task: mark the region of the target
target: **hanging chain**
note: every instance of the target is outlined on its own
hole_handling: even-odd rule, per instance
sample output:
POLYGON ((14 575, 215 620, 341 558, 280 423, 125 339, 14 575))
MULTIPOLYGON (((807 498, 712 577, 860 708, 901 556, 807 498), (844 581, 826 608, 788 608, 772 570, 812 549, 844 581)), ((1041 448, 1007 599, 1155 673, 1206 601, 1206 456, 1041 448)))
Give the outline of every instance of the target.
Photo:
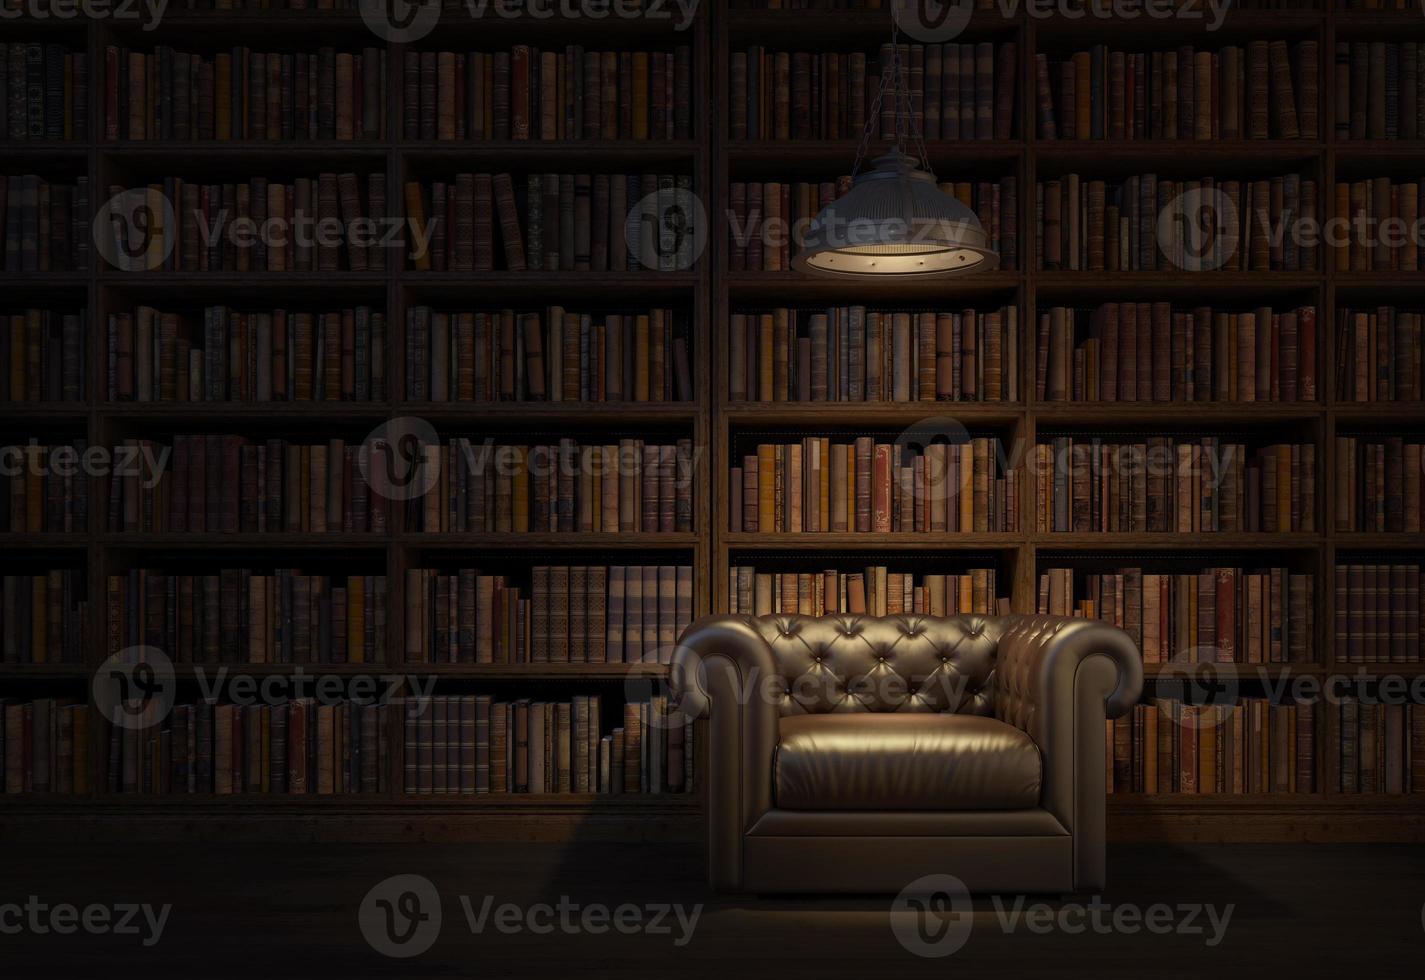
POLYGON ((895 13, 894 3, 898 0, 892 0, 891 69, 889 79, 883 70, 881 81, 868 112, 853 166, 852 179, 858 176, 868 148, 875 123, 879 118, 888 87, 894 86, 893 96, 895 107, 895 151, 904 155, 908 141, 913 141, 920 166, 934 178, 921 130, 914 117, 911 92, 909 88, 906 67, 902 60, 899 39, 899 23, 895 13))

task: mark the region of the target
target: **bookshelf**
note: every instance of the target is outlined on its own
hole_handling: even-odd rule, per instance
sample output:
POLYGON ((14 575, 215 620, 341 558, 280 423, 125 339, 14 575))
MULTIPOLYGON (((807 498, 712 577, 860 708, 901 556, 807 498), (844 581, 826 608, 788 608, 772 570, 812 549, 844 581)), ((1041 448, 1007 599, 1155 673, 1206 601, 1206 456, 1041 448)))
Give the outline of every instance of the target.
MULTIPOLYGON (((875 50, 887 35, 884 11, 756 11, 703 3, 689 32, 644 19, 495 18, 479 23, 451 16, 436 33, 409 46, 377 40, 353 11, 171 11, 153 33, 122 22, 0 20, 0 42, 37 36, 83 47, 96 67, 110 44, 212 51, 243 44, 266 50, 377 46, 388 54, 387 135, 371 142, 105 141, 98 100, 91 97, 88 141, 4 143, 8 173, 88 174, 95 208, 109 186, 168 174, 289 177, 330 169, 385 172, 388 213, 401 208, 404 181, 476 170, 641 170, 690 174, 712 217, 707 250, 695 269, 684 273, 417 273, 397 263, 369 273, 127 273, 98 266, 81 273, 0 274, 6 299, 21 306, 84 303, 89 315, 86 401, 0 405, 0 436, 86 439, 90 445, 192 429, 330 438, 411 414, 429 420, 444 436, 488 429, 527 440, 577 429, 581 438, 649 433, 690 439, 699 447, 691 534, 463 534, 408 531, 399 511, 384 534, 118 534, 103 529, 104 480, 91 480, 90 528, 75 534, 0 534, 0 547, 30 568, 50 563, 85 569, 91 603, 85 664, 0 666, 0 696, 87 696, 90 674, 106 656, 105 582, 111 572, 207 557, 273 565, 355 562, 387 575, 391 660, 385 665, 306 665, 334 676, 388 672, 433 675, 451 690, 535 697, 593 691, 617 700, 629 675, 660 675, 648 665, 406 665, 401 655, 404 573, 409 568, 563 561, 687 562, 693 566, 695 615, 727 609, 729 567, 749 560, 824 565, 991 566, 1016 612, 1033 611, 1038 573, 1054 557, 1101 569, 1129 560, 1171 561, 1219 554, 1313 571, 1324 601, 1338 556, 1425 554, 1425 536, 1334 531, 1332 480, 1320 480, 1315 533, 1218 535, 1040 533, 1032 525, 1032 480, 1023 485, 1016 533, 756 534, 726 531, 731 446, 739 435, 766 431, 791 441, 811 433, 895 432, 938 414, 1031 446, 1042 432, 1126 427, 1183 431, 1182 404, 1038 402, 1032 386, 1038 309, 1119 299, 1317 305, 1319 338, 1333 337, 1337 308, 1389 302, 1425 307, 1425 277, 1409 273, 1337 271, 1328 256, 1319 272, 1109 273, 1036 270, 1033 188, 1045 176, 1303 170, 1315 177, 1324 215, 1337 175, 1405 174, 1425 156, 1425 142, 1338 141, 1330 83, 1336 39, 1425 39, 1425 22, 1416 11, 1233 10, 1213 44, 1264 38, 1315 39, 1319 46, 1319 140, 1050 142, 1036 138, 1033 55, 1104 42, 1138 50, 1202 41, 1200 22, 1049 18, 977 13, 961 39, 1017 42, 1016 129, 1009 140, 933 141, 926 146, 938 175, 955 179, 1017 178, 1019 266, 958 281, 878 285, 729 270, 724 212, 730 180, 826 178, 849 172, 857 141, 728 139, 730 54, 753 43, 775 50, 875 50), (1015 402, 767 403, 727 401, 729 360, 721 332, 736 309, 862 303, 892 307, 940 301, 949 309, 1017 305, 1022 399, 1015 402), (422 303, 537 308, 549 304, 675 306, 691 315, 694 400, 676 404, 416 402, 404 396, 406 310, 422 303), (404 139, 399 71, 405 51, 500 47, 516 43, 626 47, 690 44, 694 60, 691 140, 436 142, 404 139), (389 377, 383 401, 234 404, 107 403, 101 393, 106 316, 139 302, 159 308, 367 303, 386 313, 389 377)), ((252 840, 279 828, 313 839, 647 839, 698 836, 698 795, 621 797, 587 795, 409 796, 400 791, 401 719, 391 711, 389 792, 336 797, 149 797, 105 792, 99 780, 103 725, 90 732, 91 792, 87 798, 0 796, 0 833, 102 837, 118 821, 141 840, 212 834, 252 840)), ((1110 836, 1120 840, 1425 840, 1425 798, 1320 794, 1246 796, 1115 795, 1109 806, 1110 836)), ((1402 433, 1425 426, 1425 403, 1340 404, 1333 389, 1335 344, 1323 343, 1318 402, 1252 404, 1251 424, 1317 445, 1319 475, 1332 472, 1336 432, 1381 429, 1402 433)), ((1325 678, 1336 673, 1381 672, 1383 665, 1337 665, 1332 658, 1333 604, 1323 601, 1316 624, 1316 663, 1266 665, 1272 677, 1325 678)), ((1239 405, 1193 403, 1191 429, 1209 431, 1242 421, 1239 405)), ((1318 776, 1337 732, 1324 714, 1318 721, 1318 776)), ((281 676, 294 668, 279 664, 234 667, 257 676, 281 676)), ((1425 675, 1425 664, 1389 667, 1407 677, 1425 675)))

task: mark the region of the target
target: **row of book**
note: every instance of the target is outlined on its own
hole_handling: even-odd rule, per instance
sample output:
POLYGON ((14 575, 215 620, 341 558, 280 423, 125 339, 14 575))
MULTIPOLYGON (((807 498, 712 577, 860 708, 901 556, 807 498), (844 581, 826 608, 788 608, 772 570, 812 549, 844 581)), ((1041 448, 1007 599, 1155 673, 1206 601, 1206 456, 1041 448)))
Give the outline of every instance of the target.
POLYGON ((410 794, 546 794, 595 793, 609 795, 690 792, 694 786, 694 724, 670 707, 665 697, 653 696, 648 701, 623 703, 617 719, 623 722, 605 735, 601 695, 577 695, 563 702, 522 699, 501 702, 488 695, 462 695, 406 700, 404 719, 404 789, 410 794))
POLYGON ((265 140, 380 140, 386 135, 387 52, 369 46, 356 53, 323 46, 314 53, 256 51, 244 46, 206 56, 159 45, 152 53, 111 45, 106 48, 105 139, 110 140, 265 140))
POLYGON ((754 565, 734 565, 729 567, 728 594, 729 613, 760 616, 777 614, 819 616, 841 614, 882 616, 908 613, 947 616, 961 614, 992 615, 1008 611, 1008 599, 998 596, 996 568, 973 568, 960 573, 925 573, 890 571, 887 566, 868 566, 854 573, 833 568, 820 571, 760 571, 754 565))
POLYGON ((1165 179, 1150 173, 1112 180, 1085 179, 1076 173, 1038 183, 1035 205, 1039 268, 1043 270, 1136 271, 1308 271, 1318 269, 1322 239, 1297 233, 1317 221, 1316 181, 1298 174, 1243 180, 1208 178, 1200 180, 1165 179))
POLYGON ((730 316, 728 397, 730 401, 839 401, 900 402, 921 400, 986 401, 1017 401, 1020 397, 1018 382, 1019 332, 1017 307, 1011 305, 990 312, 878 311, 855 305, 812 311, 781 307, 765 312, 737 312, 730 316))
POLYGON ((0 43, 0 138, 11 140, 85 141, 88 134, 88 54, 81 51, 73 51, 60 44, 35 42, 0 43))
POLYGON ((87 342, 85 332, 85 311, 71 312, 30 308, 21 312, 0 313, 0 402, 83 401, 86 396, 87 342))
MULTIPOLYGON (((307 445, 279 439, 251 442, 239 435, 225 434, 175 435, 168 445, 151 440, 127 440, 114 450, 116 463, 110 477, 106 529, 115 532, 272 532, 383 532, 387 527, 388 503, 380 492, 373 493, 361 467, 362 446, 339 439, 307 445)), ((388 462, 380 445, 369 449, 367 472, 384 472, 388 462)))
POLYGON ((5 664, 83 663, 88 639, 88 613, 87 590, 84 572, 71 569, 50 569, 40 574, 6 574, 0 577, 0 653, 5 664))
POLYGON ((1390 532, 1419 532, 1421 528, 1422 445, 1397 436, 1384 437, 1381 442, 1368 437, 1337 436, 1335 460, 1335 530, 1343 531, 1390 532))
MULTIPOLYGON (((378 171, 363 178, 354 173, 322 173, 315 178, 297 177, 286 183, 259 177, 241 182, 201 183, 170 176, 147 185, 143 208, 116 214, 106 255, 123 256, 126 271, 353 272, 377 271, 386 268, 386 253, 401 241, 384 223, 386 216, 386 177, 378 171)), ((136 190, 113 184, 108 195, 132 205, 136 190)))
POLYGON ((483 663, 506 664, 553 663, 669 663, 676 640, 693 620, 693 578, 691 565, 534 566, 528 590, 512 583, 508 576, 483 574, 476 569, 408 569, 406 573, 405 648, 407 663, 483 663))
POLYGON ((1337 139, 1370 140, 1416 139, 1425 133, 1425 73, 1421 45, 1416 42, 1337 41, 1335 47, 1335 111, 1337 139))
POLYGON ((1313 663, 1316 659, 1314 575, 1279 567, 1256 569, 1220 566, 1181 573, 1155 572, 1138 567, 1124 567, 1106 572, 1080 572, 1064 567, 1042 569, 1038 577, 1037 609, 1040 613, 1098 619, 1125 630, 1133 639, 1146 664, 1241 663, 1313 663))
POLYGON ((1327 748, 1329 791, 1346 794, 1388 794, 1425 793, 1425 704, 1342 698, 1326 707, 1336 721, 1337 743, 1327 748))
POLYGON ((922 448, 877 442, 873 437, 859 437, 852 443, 833 443, 827 437, 808 437, 799 443, 758 445, 730 474, 728 514, 731 532, 787 533, 1010 532, 1018 529, 1019 472, 1005 469, 1001 442, 995 437, 976 437, 957 444, 933 443, 922 448))
POLYGON ((407 529, 434 532, 598 532, 691 533, 693 529, 693 452, 691 439, 660 445, 633 438, 603 445, 581 445, 569 437, 546 445, 510 445, 456 438, 441 446, 425 446, 424 466, 438 471, 427 493, 409 501, 407 529))
POLYGON ((0 715, 4 716, 0 729, 0 764, 3 768, 4 794, 87 794, 89 790, 89 711, 87 705, 74 703, 68 699, 44 698, 24 702, 0 698, 0 715))
POLYGON ((1336 663, 1370 662, 1413 663, 1425 659, 1425 619, 1420 586, 1421 568, 1414 564, 1370 564, 1338 562, 1334 570, 1334 593, 1335 613, 1334 654, 1336 663))
POLYGON ((32 174, 6 176, 0 183, 0 221, 4 234, 0 249, 5 273, 81 271, 88 268, 91 242, 89 186, 87 177, 77 176, 73 183, 56 182, 32 174))
POLYGON ((1332 244, 1336 246, 1336 270, 1341 271, 1420 271, 1423 242, 1420 205, 1422 178, 1393 179, 1387 175, 1369 179, 1335 183, 1334 212, 1337 219, 1347 221, 1345 234, 1333 232, 1332 244))
POLYGON ((0 448, 0 530, 11 533, 82 533, 88 530, 89 477, 84 467, 87 445, 85 440, 77 439, 70 443, 59 445, 41 445, 37 441, 0 448))
POLYGON ((1425 348, 1422 326, 1425 321, 1425 313, 1398 309, 1392 306, 1381 306, 1371 310, 1339 309, 1336 351, 1337 398, 1343 401, 1367 402, 1378 401, 1413 401, 1425 399, 1425 379, 1422 375, 1422 352, 1425 348))
POLYGON ((1165 698, 1155 698, 1149 703, 1135 705, 1130 713, 1106 722, 1106 787, 1110 793, 1234 795, 1318 792, 1316 753, 1316 704, 1307 701, 1278 703, 1262 698, 1245 698, 1232 704, 1189 704, 1165 698))
POLYGON ((1036 526, 1040 532, 1171 532, 1183 534, 1217 532, 1311 532, 1316 530, 1316 448, 1314 444, 1275 444, 1252 448, 1211 436, 1193 440, 1154 435, 1141 442, 1117 443, 1064 436, 1035 446, 1033 464, 1037 475, 1036 526))
POLYGON ((687 318, 661 308, 639 313, 577 313, 555 305, 536 311, 445 312, 419 305, 408 310, 405 341, 407 398, 418 401, 672 402, 694 399, 687 318))
POLYGON ((386 327, 384 311, 362 306, 327 312, 286 311, 242 312, 227 306, 205 307, 200 318, 140 305, 131 313, 113 313, 108 318, 106 387, 111 401, 170 402, 377 401, 385 399, 386 327))
POLYGON ((196 574, 172 573, 157 569, 134 569, 108 578, 107 595, 109 653, 140 645, 154 646, 179 663, 388 663, 387 588, 385 575, 340 575, 310 574, 298 569, 225 568, 220 571, 196 574))
POLYGON ((693 54, 689 46, 677 46, 671 51, 589 51, 579 44, 549 51, 521 43, 504 52, 409 51, 405 54, 403 80, 404 135, 411 140, 684 140, 692 138, 693 54))
MULTIPOLYGON (((518 182, 509 174, 461 173, 453 181, 407 182, 403 191, 409 227, 422 231, 429 244, 411 248, 411 264, 417 271, 634 271, 687 271, 696 260, 692 234, 676 235, 672 216, 683 209, 680 195, 691 195, 692 177, 683 174, 531 174, 518 182), (500 251, 495 250, 497 224, 500 251)), ((689 229, 702 218, 688 214, 689 229)))
MULTIPOLYGON (((730 272, 784 271, 790 269, 790 259, 800 249, 800 237, 821 210, 849 192, 852 181, 849 174, 821 182, 792 181, 730 182, 728 198, 729 241, 727 259, 730 272)), ((1016 178, 1005 177, 995 181, 941 182, 938 188, 975 212, 992 250, 999 254, 999 269, 1012 272, 1018 268, 1018 200, 1016 178)))
POLYGON ((735 140, 856 139, 868 132, 871 138, 892 140, 896 133, 897 102, 893 82, 887 97, 878 102, 877 96, 883 81, 902 71, 915 130, 928 140, 1008 140, 1013 136, 1017 85, 1017 47, 1014 42, 882 44, 874 60, 863 52, 777 52, 758 45, 730 53, 730 137, 735 140))
POLYGON ((1057 60, 1038 53, 1035 60, 1039 139, 1102 140, 1316 139, 1318 135, 1318 45, 1316 41, 1255 40, 1243 45, 1227 45, 1216 51, 1195 50, 1190 44, 1169 51, 1125 52, 1098 45, 1057 60))
POLYGON ((1307 305, 1281 312, 1265 306, 1248 311, 1223 311, 1204 306, 1175 310, 1170 302, 1109 302, 1088 311, 1056 306, 1039 314, 1036 389, 1040 401, 1315 401, 1317 397, 1316 307, 1307 305))
POLYGON ((386 705, 346 700, 292 699, 278 704, 228 704, 209 700, 174 706, 167 718, 149 729, 109 727, 104 781, 109 793, 232 795, 249 793, 306 795, 371 794, 387 792, 390 752, 386 705))

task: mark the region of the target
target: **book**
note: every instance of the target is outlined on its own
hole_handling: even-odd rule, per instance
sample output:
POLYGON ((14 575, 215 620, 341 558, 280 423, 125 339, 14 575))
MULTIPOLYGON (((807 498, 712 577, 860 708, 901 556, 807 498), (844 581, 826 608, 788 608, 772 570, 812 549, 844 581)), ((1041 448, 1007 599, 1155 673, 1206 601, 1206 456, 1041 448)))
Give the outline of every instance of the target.
POLYGON ((878 443, 871 437, 860 437, 853 443, 832 443, 829 437, 808 437, 799 443, 749 445, 729 474, 729 491, 741 495, 745 507, 729 509, 730 532, 787 533, 996 532, 1017 530, 1020 471, 1008 468, 997 437, 974 437, 959 443, 933 443, 924 447, 878 443))
POLYGON ((1388 436, 1378 440, 1370 437, 1337 435, 1335 451, 1334 530, 1401 533, 1421 531, 1421 501, 1422 443, 1406 441, 1402 436, 1388 436))
POLYGON ((262 312, 244 312, 224 306, 207 307, 194 317, 140 305, 131 313, 111 313, 108 318, 106 388, 110 401, 168 401, 175 402, 380 401, 386 398, 387 331, 384 311, 362 306, 326 312, 280 309, 262 312))
POLYGON ((380 140, 387 136, 386 106, 387 52, 373 45, 349 52, 325 45, 309 52, 262 52, 241 45, 212 55, 178 50, 168 45, 158 45, 150 52, 110 44, 104 49, 106 78, 115 82, 102 102, 105 140, 154 141, 235 141, 380 140))
POLYGON ((550 50, 522 43, 507 51, 407 51, 404 56, 402 85, 405 138, 409 140, 517 141, 684 140, 692 138, 693 53, 688 45, 674 45, 670 50, 600 51, 573 44, 550 50))
POLYGON ((88 139, 89 111, 89 58, 87 52, 73 50, 64 44, 33 41, 0 43, 0 139, 12 141, 64 141, 83 142, 88 139))
POLYGON ((175 436, 167 444, 151 440, 127 440, 112 449, 116 462, 109 476, 108 511, 103 526, 113 532, 324 533, 384 532, 390 504, 377 482, 374 492, 362 466, 380 466, 380 460, 362 462, 362 447, 336 438, 321 444, 298 444, 279 439, 252 440, 237 434, 207 433, 175 436))
MULTIPOLYGON (((115 240, 105 245, 116 254, 146 258, 128 271, 294 273, 377 272, 386 266, 386 253, 403 247, 400 222, 389 220, 385 212, 385 175, 381 173, 327 172, 282 182, 262 177, 207 184, 169 175, 149 183, 150 221, 113 222, 115 240)), ((109 185, 108 196, 146 189, 109 185)))
POLYGON ((331 575, 310 573, 294 568, 223 568, 213 572, 177 573, 161 569, 136 568, 108 577, 105 601, 109 654, 140 645, 161 648, 175 663, 241 663, 264 664, 301 663, 388 663, 387 579, 384 574, 331 575))
POLYGON ((858 305, 815 310, 780 307, 764 311, 740 311, 730 315, 728 399, 732 401, 1018 401, 1021 396, 1018 379, 1019 327, 1017 307, 1009 306, 990 311, 877 311, 858 305))
POLYGON ((1335 270, 1346 272, 1397 271, 1412 272, 1421 270, 1420 214, 1420 191, 1425 178, 1403 179, 1382 176, 1364 180, 1339 181, 1334 185, 1332 226, 1327 231, 1327 242, 1333 247, 1335 270))
POLYGON ((1314 701, 1274 702, 1264 698, 1246 697, 1227 703, 1192 704, 1168 697, 1152 697, 1120 718, 1106 721, 1107 791, 1112 794, 1181 794, 1208 795, 1307 794, 1321 791, 1315 756, 1316 726, 1322 716, 1314 701))
POLYGON ((904 75, 917 131, 929 140, 1010 140, 1015 134, 1016 79, 1016 43, 983 41, 970 43, 881 45, 875 55, 859 51, 787 52, 756 45, 730 52, 730 138, 735 140, 856 139, 867 133, 870 139, 888 141, 895 138, 894 117, 887 98, 876 112, 877 95, 885 79, 892 79, 897 70, 904 75))
POLYGON ((686 316, 666 308, 637 313, 579 314, 554 305, 539 312, 520 312, 511 309, 452 313, 422 305, 407 309, 406 348, 407 396, 414 400, 445 401, 660 402, 692 401, 692 336, 686 316))
POLYGON ((403 719, 408 759, 429 760, 404 765, 403 792, 414 795, 460 794, 687 793, 694 789, 693 772, 687 762, 694 754, 693 728, 660 697, 615 707, 623 725, 609 728, 603 720, 600 695, 577 695, 566 701, 495 700, 489 695, 439 695, 405 700, 403 719), (491 779, 466 778, 467 760, 491 759, 491 779), (440 718, 477 718, 473 724, 441 725, 440 718), (477 720, 488 716, 489 724, 477 720))
POLYGON ((3 230, 0 248, 4 271, 8 273, 37 273, 83 271, 88 268, 92 237, 88 177, 79 176, 71 183, 54 182, 33 174, 4 176, 0 196, 0 226, 3 230))
POLYGON ((5 698, 0 701, 0 780, 5 795, 37 794, 88 795, 90 791, 89 768, 90 713, 87 705, 74 702, 72 698, 45 698, 28 701, 5 698))
POLYGON ((778 614, 818 616, 841 614, 883 616, 907 613, 937 616, 966 614, 995 615, 1008 611, 1009 599, 998 594, 996 568, 969 568, 959 572, 930 572, 891 571, 885 565, 870 565, 855 571, 832 568, 817 571, 761 570, 755 565, 731 565, 728 572, 728 613, 760 616, 778 614))
MULTIPOLYGON (((1420 45, 1415 41, 1395 42, 1376 40, 1338 40, 1335 45, 1333 82, 1337 106, 1335 135, 1338 140, 1379 140, 1418 139, 1425 130, 1425 73, 1422 69, 1420 45)), ((1379 9, 1392 9, 1391 3, 1384 3, 1379 9)), ((1393 9, 1406 9, 1398 5, 1393 9)))
POLYGON ((312 697, 281 698, 240 703, 212 700, 174 705, 165 719, 141 730, 113 728, 109 731, 104 780, 108 792, 162 795, 357 795, 386 793, 389 787, 388 705, 367 703, 321 693, 312 697))
POLYGON ((405 660, 414 663, 669 663, 678 638, 693 620, 692 566, 564 566, 536 565, 520 576, 486 574, 474 569, 411 568, 405 572, 405 660))
POLYGON ((0 575, 0 662, 6 664, 83 663, 90 638, 88 624, 89 600, 84 573, 71 569, 57 568, 38 573, 0 575))
POLYGON ((1128 631, 1146 664, 1243 663, 1319 663, 1316 648, 1316 603, 1314 575, 1280 567, 1263 568, 1199 565, 1185 571, 1126 566, 1109 571, 1055 567, 1042 568, 1038 577, 1037 610, 1042 614, 1098 619, 1128 631))
POLYGON ((1422 633, 1422 599, 1419 564, 1394 563, 1390 564, 1360 562, 1353 557, 1346 562, 1338 561, 1333 571, 1335 629, 1333 638, 1334 658, 1337 663, 1377 662, 1418 663, 1425 649, 1425 637, 1422 633))
POLYGON ((1316 445, 1312 444, 1275 444, 1253 447, 1209 435, 1195 440, 1150 435, 1140 442, 1124 443, 1060 436, 1034 446, 1031 463, 1037 476, 1036 529, 1046 532, 1169 532, 1185 534, 1224 532, 1315 532, 1316 445))
POLYGON ((88 445, 82 438, 60 446, 39 445, 36 441, 3 448, 5 466, 0 467, 0 531, 15 533, 85 533, 88 529, 89 505, 89 479, 81 464, 86 455, 88 445))
POLYGON ((1202 401, 1237 402, 1317 400, 1319 344, 1316 335, 1316 308, 1308 305, 1281 312, 1265 306, 1239 312, 1203 306, 1176 310, 1169 301, 1104 303, 1089 311, 1055 306, 1039 312, 1036 397, 1045 401, 1159 402, 1202 401))
POLYGON ((411 181, 405 184, 406 215, 412 234, 409 266, 419 271, 450 272, 594 271, 599 272, 688 271, 698 256, 683 256, 680 250, 693 240, 690 235, 670 249, 653 231, 676 204, 678 193, 692 194, 691 176, 656 173, 626 174, 537 173, 518 177, 504 174, 457 174, 453 180, 411 181), (497 225, 500 249, 495 248, 497 225))
POLYGON ((1327 703, 1340 732, 1339 745, 1330 747, 1326 754, 1330 791, 1350 795, 1425 793, 1425 762, 1420 753, 1425 744, 1425 704, 1343 697, 1327 703))
POLYGON ((1162 178, 1150 172, 1112 180, 1091 179, 1073 173, 1037 183, 1035 205, 1039 269, 1050 271, 1311 271, 1319 268, 1323 237, 1310 231, 1319 226, 1315 179, 1296 173, 1240 180, 1213 176, 1195 180, 1162 178))
POLYGON ((1368 310, 1342 308, 1337 311, 1336 359, 1336 397, 1342 401, 1361 402, 1386 401, 1418 401, 1425 397, 1425 385, 1422 381, 1422 311, 1402 310, 1389 305, 1368 310))
POLYGON ((1062 57, 1036 54, 1038 136, 1046 140, 1163 140, 1318 139, 1318 46, 1316 40, 1289 41, 1261 39, 1211 50, 1197 50, 1188 44, 1169 51, 1129 52, 1098 45, 1062 57))
POLYGON ((656 446, 635 438, 601 445, 583 445, 568 437, 547 445, 508 445, 457 438, 429 450, 438 472, 430 492, 408 502, 407 530, 428 532, 573 533, 603 532, 692 533, 693 460, 691 439, 656 446))

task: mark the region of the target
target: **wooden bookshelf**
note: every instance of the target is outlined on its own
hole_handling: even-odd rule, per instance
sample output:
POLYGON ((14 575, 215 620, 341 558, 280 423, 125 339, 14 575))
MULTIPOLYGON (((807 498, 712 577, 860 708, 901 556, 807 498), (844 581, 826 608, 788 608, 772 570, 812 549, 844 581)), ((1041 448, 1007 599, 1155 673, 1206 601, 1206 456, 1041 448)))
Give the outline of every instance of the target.
MULTIPOLYGON (((13 172, 49 167, 88 174, 95 208, 109 186, 169 174, 298 172, 347 167, 384 171, 393 213, 405 179, 461 169, 669 169, 690 173, 711 217, 707 250, 695 270, 679 273, 419 273, 398 266, 371 273, 126 273, 110 269, 0 277, 0 288, 15 302, 84 304, 88 312, 90 368, 86 403, 0 405, 0 427, 13 436, 62 431, 95 444, 195 425, 207 431, 360 432, 386 419, 413 414, 450 430, 644 432, 690 439, 704 451, 697 462, 692 534, 460 535, 406 531, 398 519, 386 534, 117 534, 102 530, 102 480, 91 482, 90 529, 74 535, 0 535, 4 552, 87 569, 92 642, 83 665, 0 666, 0 694, 59 691, 86 698, 90 675, 105 657, 104 582, 113 571, 208 553, 286 561, 359 559, 387 575, 392 658, 387 664, 302 666, 313 674, 428 673, 450 683, 500 685, 498 690, 597 690, 611 700, 630 676, 660 676, 656 665, 427 665, 402 662, 403 572, 422 563, 599 554, 692 564, 696 615, 726 609, 728 568, 745 557, 804 557, 807 566, 843 555, 984 561, 997 566, 1015 611, 1033 611, 1038 568, 1051 557, 1110 566, 1130 559, 1203 555, 1274 556, 1316 574, 1319 605, 1316 663, 1265 665, 1271 676, 1319 678, 1342 672, 1425 674, 1425 665, 1337 664, 1332 660, 1333 604, 1326 601, 1337 553, 1425 553, 1425 535, 1358 534, 1331 530, 1333 483, 1324 479, 1317 501, 1324 531, 1287 535, 1044 534, 1029 530, 1031 487, 1020 501, 1021 532, 953 535, 747 534, 727 532, 729 446, 739 432, 899 430, 927 417, 948 416, 1033 446, 1040 431, 1118 426, 1210 429, 1243 420, 1316 443, 1319 471, 1330 474, 1337 429, 1372 425, 1405 432, 1425 426, 1425 403, 1339 403, 1333 389, 1335 345, 1323 342, 1318 402, 1243 405, 1037 402, 1032 381, 1037 307, 1122 299, 1314 302, 1322 339, 1334 335, 1336 308, 1354 303, 1425 303, 1425 275, 1337 272, 1328 257, 1314 273, 1108 273, 1036 271, 1032 192, 1041 175, 1307 167, 1315 175, 1325 216, 1336 173, 1408 166, 1425 156, 1425 142, 1348 142, 1335 139, 1332 52, 1337 38, 1425 39, 1419 12, 1231 10, 1218 36, 1195 21, 1056 19, 977 13, 960 40, 1016 40, 1018 47, 1017 127, 1010 140, 932 141, 926 148, 938 174, 1014 175, 1019 183, 1019 268, 949 281, 880 285, 728 270, 724 211, 729 180, 849 173, 857 142, 729 140, 729 54, 751 43, 784 50, 875 50, 889 34, 885 11, 750 11, 703 3, 690 31, 648 20, 450 17, 416 49, 581 44, 622 48, 690 44, 694 56, 693 139, 668 141, 431 142, 403 139, 399 69, 407 45, 376 40, 355 12, 169 11, 155 32, 116 22, 0 20, 0 41, 38 36, 86 48, 91 66, 89 141, 0 144, 13 172), (1013 303, 1019 308, 1021 401, 1012 403, 731 403, 724 328, 732 311, 750 306, 931 303, 959 306, 1013 303), (405 312, 413 304, 494 303, 537 309, 550 303, 674 304, 691 312, 695 398, 688 404, 481 404, 413 402, 404 397, 405 312), (224 303, 245 308, 311 302, 368 303, 386 312, 390 397, 380 403, 110 404, 99 396, 106 315, 138 301, 154 305, 224 303), (1319 45, 1319 140, 1043 142, 1033 126, 1033 55, 1040 49, 1107 43, 1144 50, 1208 38, 1226 44, 1256 38, 1315 39, 1319 45), (313 48, 321 44, 383 47, 389 66, 386 139, 360 142, 110 142, 102 139, 99 67, 106 45, 313 48)), ((519 796, 439 799, 400 793, 401 722, 393 709, 387 731, 392 759, 386 795, 299 798, 113 796, 99 788, 102 725, 92 725, 90 798, 0 796, 0 834, 102 838, 120 824, 140 840, 212 835, 241 840, 289 832, 311 839, 646 838, 698 836, 698 797, 519 796)), ((1115 795, 1108 806, 1111 836, 1137 840, 1425 840, 1425 798, 1340 796, 1329 792, 1298 796, 1206 797, 1115 795)), ((265 677, 291 670, 287 665, 213 665, 265 677)), ((1322 717, 1317 738, 1322 753, 1337 733, 1322 717)), ((1229 673, 1251 680, 1259 668, 1237 664, 1229 673)), ((180 664, 180 682, 191 683, 195 669, 180 664)))

